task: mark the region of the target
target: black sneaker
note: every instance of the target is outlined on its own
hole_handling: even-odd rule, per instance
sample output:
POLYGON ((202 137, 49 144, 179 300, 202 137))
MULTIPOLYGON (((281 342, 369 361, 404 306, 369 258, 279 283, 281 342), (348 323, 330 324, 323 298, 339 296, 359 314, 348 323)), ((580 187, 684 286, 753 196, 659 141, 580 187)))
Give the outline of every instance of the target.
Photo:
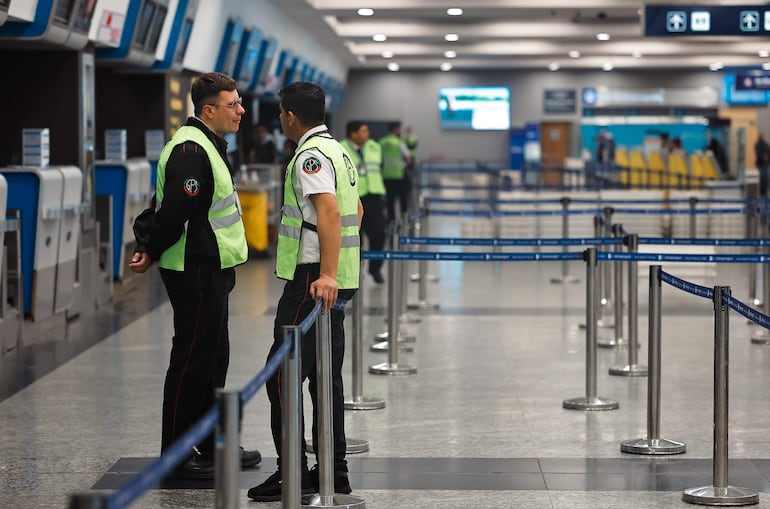
MULTIPOLYGON (((350 494, 352 491, 349 481, 347 470, 339 469, 335 469, 334 476, 334 492, 341 494, 350 494)), ((319 472, 318 465, 315 465, 309 472, 316 493, 320 491, 319 480, 319 472)))
MULTIPOLYGON (((280 471, 276 471, 262 483, 252 488, 247 492, 247 496, 251 499, 260 502, 281 501, 282 480, 280 471)), ((315 493, 310 475, 306 468, 302 473, 301 495, 307 495, 315 493)))
POLYGON ((195 454, 168 475, 169 478, 186 479, 213 479, 215 474, 215 468, 214 463, 203 458, 199 455, 195 454))
POLYGON ((241 446, 240 451, 241 468, 251 468, 256 466, 260 463, 262 458, 260 452, 257 450, 246 450, 241 446))

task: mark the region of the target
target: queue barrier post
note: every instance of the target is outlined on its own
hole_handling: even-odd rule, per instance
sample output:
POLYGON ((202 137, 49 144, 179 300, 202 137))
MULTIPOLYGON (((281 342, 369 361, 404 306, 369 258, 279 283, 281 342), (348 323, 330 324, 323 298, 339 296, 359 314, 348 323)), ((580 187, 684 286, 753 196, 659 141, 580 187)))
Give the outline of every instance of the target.
MULTIPOLYGON (((391 312, 394 314, 397 320, 403 306, 401 301, 402 295, 401 287, 403 283, 400 275, 398 280, 394 279, 395 272, 391 272, 392 266, 397 262, 392 259, 388 261, 388 303, 386 323, 390 323, 391 312)), ((370 350, 376 352, 386 352, 389 348, 390 329, 383 332, 375 334, 375 339, 376 343, 370 347, 370 350)), ((402 333, 396 328, 398 348, 404 351, 411 352, 413 347, 404 343, 414 342, 417 338, 402 333)), ((398 229, 393 227, 391 231, 391 249, 396 250, 400 244, 398 229)))
MULTIPOLYGON (((611 306, 613 295, 612 272, 610 263, 605 263, 602 265, 603 273, 603 281, 604 287, 603 291, 604 299, 603 306, 611 306)), ((599 237, 605 237, 606 225, 612 225, 612 217, 614 213, 614 208, 609 206, 603 208, 602 227, 602 233, 599 237)))
MULTIPOLYGON (((766 315, 770 315, 770 264, 764 262, 762 265, 763 289, 763 311, 766 315)), ((758 331, 751 336, 751 343, 765 345, 770 344, 770 331, 764 327, 760 327, 758 331)), ((770 256, 770 247, 765 247, 765 253, 770 256)))
POLYGON ((729 286, 715 286, 713 294, 714 314, 714 410, 713 485, 687 489, 683 493, 683 502, 702 505, 725 506, 751 505, 759 503, 759 497, 757 493, 746 488, 730 486, 728 482, 728 464, 729 356, 729 307, 725 304, 723 296, 731 293, 729 286))
POLYGON ((689 234, 690 238, 697 238, 697 217, 695 213, 699 201, 698 197, 693 196, 689 198, 689 202, 691 213, 689 217, 689 234))
POLYGON ((292 348, 282 362, 280 382, 283 412, 282 417, 281 469, 283 486, 281 493, 282 509, 289 509, 298 507, 300 502, 301 486, 301 420, 302 412, 301 385, 301 327, 296 325, 282 327, 284 341, 292 341, 292 348))
MULTIPOLYGON (((750 208, 747 217, 747 238, 761 238, 761 223, 759 219, 761 207, 755 206, 750 208)), ((755 306, 761 306, 763 302, 757 291, 757 264, 752 262, 749 266, 749 301, 755 306)), ((759 251, 759 246, 750 248, 756 255, 759 251)))
MULTIPOLYGON (((610 368, 609 374, 617 376, 647 376, 648 372, 647 367, 638 364, 638 350, 639 346, 638 337, 638 263, 635 259, 627 261, 628 287, 628 322, 629 326, 628 339, 628 363, 623 366, 610 368)), ((630 253, 636 253, 638 250, 638 234, 632 234, 625 237, 624 242, 627 246, 630 253)))
MULTIPOLYGON (((388 277, 391 282, 388 287, 388 342, 387 340, 388 361, 383 363, 370 366, 368 371, 372 374, 389 375, 404 375, 416 373, 417 368, 406 364, 399 364, 398 359, 398 350, 403 347, 399 343, 399 322, 397 314, 397 307, 396 300, 401 290, 397 287, 402 283, 401 271, 404 267, 397 260, 391 259, 388 264, 388 277)), ((405 348, 409 345, 403 345, 405 348)))
MULTIPOLYGON (((624 323, 623 314, 623 262, 619 261, 614 261, 612 265, 614 277, 613 307, 614 319, 614 336, 607 339, 602 339, 597 342, 598 346, 602 348, 613 348, 617 347, 622 348, 627 346, 627 341, 623 336, 623 327, 624 323)), ((621 224, 612 224, 613 237, 617 238, 621 238, 623 229, 621 224)), ((614 251, 618 252, 622 252, 623 248, 621 244, 614 245, 614 251)))
POLYGON ((660 407, 661 385, 661 293, 662 285, 660 277, 661 265, 652 265, 649 271, 649 306, 648 329, 649 340, 648 355, 649 374, 648 379, 647 410, 647 434, 646 438, 628 440, 621 443, 621 452, 646 455, 671 455, 687 452, 685 443, 667 439, 660 439, 660 407))
POLYGON ((107 498, 104 493, 94 492, 86 492, 74 493, 70 495, 68 509, 107 509, 107 498))
POLYGON ((319 493, 308 495, 302 497, 302 507, 327 508, 340 508, 361 509, 365 508, 365 501, 357 496, 334 493, 334 448, 332 440, 333 420, 332 400, 331 339, 331 315, 332 311, 322 312, 316 322, 316 373, 318 382, 317 387, 318 443, 319 493))
MULTIPOLYGON (((559 277, 551 278, 551 283, 556 284, 560 284, 575 283, 579 282, 579 278, 569 275, 569 261, 564 258, 561 262, 561 276, 559 277)), ((569 221, 568 208, 572 200, 566 196, 559 199, 562 206, 562 238, 569 239, 569 221)), ((566 244, 561 248, 564 253, 568 252, 568 246, 566 244)))
POLYGON ((578 410, 611 410, 619 408, 619 402, 597 396, 597 366, 596 321, 596 263, 597 257, 595 248, 589 248, 584 253, 584 259, 586 263, 586 396, 563 401, 563 408, 578 410))
POLYGON ((215 447, 215 509, 238 509, 240 505, 240 425, 241 417, 240 396, 238 391, 216 389, 216 399, 219 410, 219 417, 217 421, 215 447))
MULTIPOLYGON (((432 311, 439 308, 438 303, 432 303, 428 300, 427 293, 427 280, 435 281, 439 280, 437 276, 428 274, 428 261, 421 258, 418 262, 418 273, 411 276, 411 281, 418 281, 418 300, 416 303, 408 304, 406 308, 427 311, 432 311)), ((428 224, 428 210, 426 206, 421 217, 415 224, 415 230, 417 236, 429 237, 428 224)), ((424 244, 420 246, 420 251, 426 251, 428 246, 424 244)))
POLYGON ((367 397, 363 395, 363 319, 364 300, 362 285, 364 272, 361 269, 359 279, 359 288, 352 300, 352 395, 344 400, 344 408, 347 410, 371 410, 384 408, 386 404, 384 399, 367 397))
MULTIPOLYGON (((403 323, 417 323, 421 322, 421 317, 407 311, 407 308, 409 280, 408 261, 404 260, 405 268, 401 271, 402 273, 401 292, 399 302, 399 320, 403 323)), ((403 227, 405 235, 417 236, 417 229, 416 222, 407 219, 403 227)), ((411 246, 407 248, 408 251, 412 251, 415 249, 411 246)))

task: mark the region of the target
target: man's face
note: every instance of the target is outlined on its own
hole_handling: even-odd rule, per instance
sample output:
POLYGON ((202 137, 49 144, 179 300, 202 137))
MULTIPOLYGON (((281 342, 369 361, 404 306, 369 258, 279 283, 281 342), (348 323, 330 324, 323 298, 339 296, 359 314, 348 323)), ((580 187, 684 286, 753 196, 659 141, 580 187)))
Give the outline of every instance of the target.
POLYGON ((357 145, 362 146, 369 138, 369 129, 367 125, 362 125, 359 129, 351 134, 351 141, 357 145))
POLYGON ((207 124, 217 135, 222 136, 225 134, 238 132, 242 115, 246 112, 241 103, 241 99, 236 89, 232 91, 220 91, 214 104, 204 106, 206 113, 207 124))

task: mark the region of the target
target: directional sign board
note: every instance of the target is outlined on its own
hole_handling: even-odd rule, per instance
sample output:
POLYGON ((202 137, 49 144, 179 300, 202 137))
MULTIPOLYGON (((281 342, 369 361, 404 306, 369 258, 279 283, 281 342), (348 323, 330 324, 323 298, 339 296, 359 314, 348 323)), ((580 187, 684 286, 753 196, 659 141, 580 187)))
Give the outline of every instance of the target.
POLYGON ((733 5, 712 5, 696 6, 674 5, 646 5, 644 22, 645 36, 770 36, 770 5, 751 5, 747 6, 733 5))

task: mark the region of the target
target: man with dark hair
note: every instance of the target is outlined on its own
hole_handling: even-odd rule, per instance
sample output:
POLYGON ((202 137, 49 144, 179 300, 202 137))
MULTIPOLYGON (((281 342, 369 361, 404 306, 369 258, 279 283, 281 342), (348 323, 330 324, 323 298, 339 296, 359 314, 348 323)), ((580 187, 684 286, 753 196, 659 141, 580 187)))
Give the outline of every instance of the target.
MULTIPOLYGON (((164 385, 161 451, 166 450, 214 405, 215 389, 224 387, 229 362, 228 297, 235 284, 235 267, 247 261, 247 245, 231 168, 227 158, 227 144, 223 138, 226 133, 237 133, 244 110, 234 80, 222 73, 207 73, 199 76, 192 85, 191 94, 195 115, 180 127, 162 151, 159 160, 155 204, 135 219, 134 230, 138 245, 129 266, 134 272, 143 273, 156 261, 174 313, 174 333, 169 365, 164 385)), ((214 478, 214 438, 212 433, 191 452, 191 456, 175 470, 173 476, 189 478, 214 478)), ((241 450, 241 464, 246 468, 261 462, 260 452, 241 450)))
MULTIPOLYGON (((370 250, 380 251, 384 249, 386 236, 385 202, 384 198, 386 193, 381 171, 382 163, 382 157, 380 145, 369 137, 369 128, 363 121, 354 120, 349 122, 346 127, 347 138, 340 143, 347 151, 353 163, 357 167, 359 178, 359 194, 364 210, 364 215, 362 223, 362 232, 366 233, 370 250)), ((381 272, 383 260, 369 260, 368 271, 376 283, 381 284, 385 282, 381 272)))
MULTIPOLYGON (((355 293, 359 283, 360 248, 359 231, 363 210, 358 194, 358 177, 356 169, 345 150, 330 134, 324 124, 325 98, 323 90, 313 83, 296 82, 280 91, 280 119, 283 130, 288 138, 297 142, 298 147, 287 168, 284 197, 276 258, 276 276, 287 281, 277 307, 274 329, 274 342, 268 355, 269 360, 283 343, 283 326, 299 324, 312 310, 317 299, 323 300, 323 313, 331 313, 331 355, 334 486, 335 492, 346 494, 351 492, 347 473, 343 385, 341 372, 344 355, 344 310, 331 309, 338 297, 348 301, 355 293)), ((266 387, 271 406, 271 428, 278 459, 278 470, 261 484, 250 489, 247 496, 258 501, 276 501, 281 499, 282 481, 280 462, 282 435, 282 411, 279 391, 280 369, 268 381, 266 387)), ((318 414, 315 356, 316 340, 315 328, 311 327, 302 340, 301 378, 309 378, 314 420, 312 429, 314 444, 319 444, 315 421, 318 414)), ((302 421, 302 491, 309 494, 318 489, 317 469, 308 472, 302 421)))
POLYGON ((388 220, 391 224, 395 224, 396 218, 395 200, 399 199, 401 216, 405 216, 408 208, 409 184, 406 175, 406 168, 411 159, 406 145, 401 138, 401 122, 394 122, 389 125, 389 134, 379 140, 382 152, 383 162, 382 173, 386 189, 388 220))

